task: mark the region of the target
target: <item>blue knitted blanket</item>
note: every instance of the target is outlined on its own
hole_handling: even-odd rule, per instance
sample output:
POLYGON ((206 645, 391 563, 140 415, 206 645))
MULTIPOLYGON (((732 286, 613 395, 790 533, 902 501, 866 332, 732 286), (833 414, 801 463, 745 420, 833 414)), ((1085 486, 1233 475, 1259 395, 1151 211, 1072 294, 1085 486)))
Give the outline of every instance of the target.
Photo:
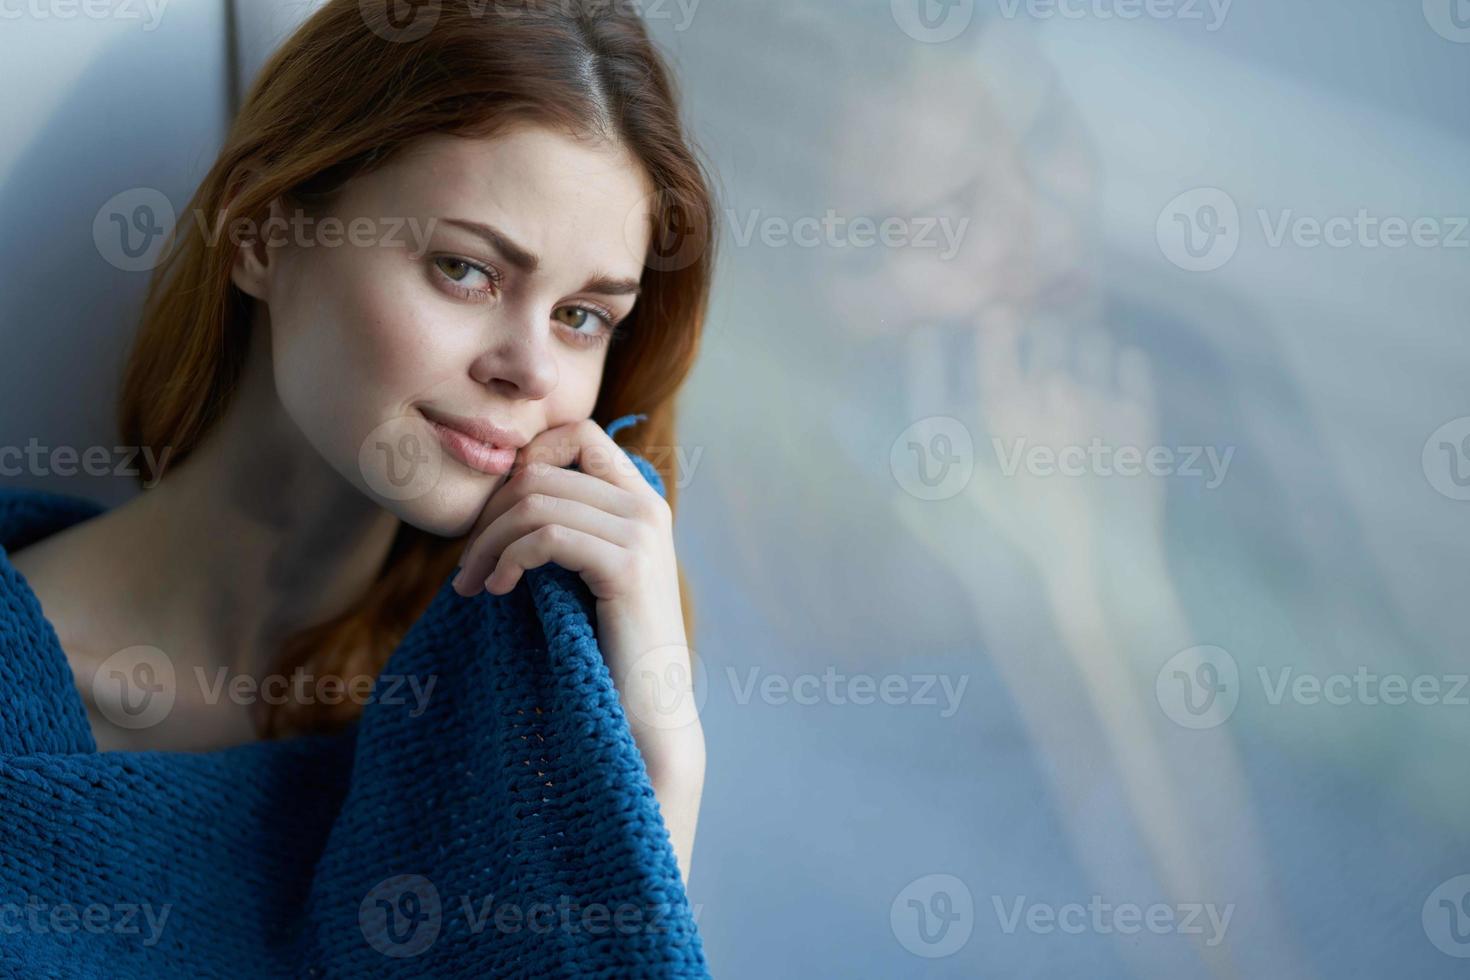
MULTIPOLYGON (((295 737, 209 752, 98 752, 70 666, 36 596, 8 559, 11 551, 101 512, 97 503, 56 492, 0 489, 0 975, 20 977, 283 977, 452 976, 489 977, 708 977, 702 946, 659 807, 596 640, 593 599, 580 577, 554 564, 531 570, 509 594, 462 598, 446 582, 392 655, 358 721, 341 733, 295 737), (431 698, 388 696, 388 678, 435 679, 431 698)), ((646 460, 627 454, 662 495, 664 483, 646 460)), ((636 415, 609 424, 609 435, 636 415)))

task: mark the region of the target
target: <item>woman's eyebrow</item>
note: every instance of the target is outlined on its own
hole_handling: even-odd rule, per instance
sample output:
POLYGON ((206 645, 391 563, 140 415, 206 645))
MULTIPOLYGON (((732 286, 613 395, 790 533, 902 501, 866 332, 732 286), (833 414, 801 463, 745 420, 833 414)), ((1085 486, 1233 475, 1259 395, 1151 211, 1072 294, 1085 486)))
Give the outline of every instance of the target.
MULTIPOLYGON (((533 274, 539 267, 541 258, 517 244, 504 233, 491 225, 462 219, 445 218, 444 223, 458 227, 484 239, 513 266, 527 274, 533 274)), ((584 286, 582 290, 607 295, 637 295, 642 291, 638 279, 621 278, 603 274, 596 274, 584 286)))

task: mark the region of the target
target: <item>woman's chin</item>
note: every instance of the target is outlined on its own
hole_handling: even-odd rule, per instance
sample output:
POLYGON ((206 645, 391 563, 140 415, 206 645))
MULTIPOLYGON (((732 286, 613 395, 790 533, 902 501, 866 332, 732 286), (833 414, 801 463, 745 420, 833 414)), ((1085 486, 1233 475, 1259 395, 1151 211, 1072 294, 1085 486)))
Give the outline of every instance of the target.
POLYGON ((380 504, 405 523, 422 531, 446 538, 459 537, 469 532, 482 514, 491 495, 503 482, 503 477, 451 473, 447 467, 435 484, 416 495, 396 498, 392 495, 374 494, 380 504))

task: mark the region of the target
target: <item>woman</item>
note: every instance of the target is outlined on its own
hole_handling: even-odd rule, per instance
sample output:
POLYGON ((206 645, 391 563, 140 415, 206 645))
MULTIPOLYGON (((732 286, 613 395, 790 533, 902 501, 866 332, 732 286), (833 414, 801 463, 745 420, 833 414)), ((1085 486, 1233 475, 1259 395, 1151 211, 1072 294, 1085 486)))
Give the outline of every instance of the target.
POLYGON ((407 24, 381 4, 331 0, 265 65, 154 278, 121 393, 124 440, 158 463, 139 497, 107 513, 54 495, 8 495, 4 507, 0 577, 14 614, 2 680, 17 694, 0 724, 0 798, 33 811, 31 826, 75 825, 54 791, 37 797, 27 760, 41 757, 95 789, 72 802, 96 824, 81 846, 109 843, 137 859, 108 873, 74 866, 66 832, 32 834, 49 851, 39 871, 18 837, 0 851, 0 866, 25 865, 11 908, 106 895, 126 905, 129 880, 197 914, 146 950, 125 935, 29 929, 13 954, 34 965, 94 939, 145 976, 216 962, 236 944, 265 943, 260 972, 378 972, 404 962, 415 969, 538 974, 577 968, 701 976, 704 962, 683 895, 703 779, 704 744, 697 718, 670 710, 667 679, 690 676, 686 616, 672 540, 673 483, 663 461, 673 440, 674 399, 696 355, 713 262, 714 210, 707 179, 684 134, 669 73, 636 17, 599 4, 433 5, 407 24), (221 841, 188 836, 213 819, 246 836, 250 887, 201 879, 221 841), (610 900, 663 907, 667 921, 600 933, 586 923, 587 907, 610 900), (518 916, 559 896, 577 913, 542 935, 505 927, 505 895, 518 916), (47 642, 58 649, 86 703, 48 686, 47 642), (418 704, 389 704, 388 656, 406 667, 418 704), (533 780, 520 798, 475 764, 498 762, 533 780), (605 422, 636 411, 641 419, 625 455, 605 422), (237 779, 235 806, 218 805, 201 771, 237 779), (227 932, 215 916, 226 900, 249 925, 227 932), (167 686, 167 709, 140 713, 141 697, 167 686), (640 765, 615 752, 631 736, 640 765), (131 838, 120 813, 149 826, 131 838), (413 853, 435 873, 394 860, 413 853))

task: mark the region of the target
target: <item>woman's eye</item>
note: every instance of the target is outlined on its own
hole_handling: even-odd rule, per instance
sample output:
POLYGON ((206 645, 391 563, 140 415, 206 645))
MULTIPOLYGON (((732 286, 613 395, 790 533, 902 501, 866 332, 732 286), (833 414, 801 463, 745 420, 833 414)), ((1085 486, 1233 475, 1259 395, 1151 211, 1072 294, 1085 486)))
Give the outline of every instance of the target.
POLYGON ((469 261, 448 256, 435 258, 434 264, 450 285, 459 291, 474 294, 490 293, 498 285, 498 279, 493 270, 469 261))
POLYGON ((585 306, 570 306, 560 308, 554 312, 565 316, 564 321, 582 341, 589 343, 605 341, 619 328, 611 313, 585 306))
MULTIPOLYGON (((451 256, 438 256, 432 260, 443 288, 469 300, 487 301, 497 294, 501 285, 500 273, 493 268, 469 260, 451 256)), ((620 328, 616 316, 609 310, 590 304, 580 304, 557 308, 552 314, 568 326, 578 345, 593 346, 608 342, 620 328)))
POLYGON ((579 329, 587 325, 589 321, 601 321, 601 317, 592 311, 582 307, 565 307, 556 312, 568 315, 568 319, 564 320, 568 325, 579 329))

